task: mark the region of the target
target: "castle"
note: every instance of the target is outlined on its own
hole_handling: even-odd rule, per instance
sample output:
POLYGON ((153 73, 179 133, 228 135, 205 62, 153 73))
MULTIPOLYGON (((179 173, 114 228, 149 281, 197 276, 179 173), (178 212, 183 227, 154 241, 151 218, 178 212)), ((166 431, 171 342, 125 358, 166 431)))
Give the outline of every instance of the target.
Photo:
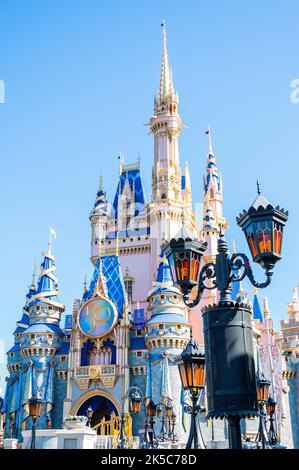
MULTIPOLYGON (((173 284, 169 266, 161 250, 163 242, 174 237, 182 230, 207 241, 207 249, 203 258, 204 263, 215 259, 220 228, 227 229, 227 223, 223 215, 222 179, 217 167, 209 129, 209 143, 203 189, 204 206, 202 224, 197 225, 192 207, 192 196, 188 164, 181 171, 179 151, 179 138, 183 125, 179 112, 179 98, 174 88, 172 73, 168 60, 165 26, 163 29, 163 45, 160 84, 154 103, 154 112, 148 124, 154 139, 154 154, 151 201, 146 203, 139 160, 136 164, 125 164, 123 156, 119 156, 119 179, 113 203, 109 205, 101 180, 89 218, 91 225, 91 261, 95 269, 89 285, 74 303, 72 314, 65 315, 63 327, 61 318, 65 310, 60 298, 51 238, 44 254, 38 281, 33 278, 27 294, 21 318, 17 323, 14 333, 14 344, 7 353, 8 375, 3 410, 5 417, 5 436, 22 440, 22 431, 32 427, 28 415, 28 400, 33 395, 43 398, 46 403, 42 416, 38 419, 38 429, 61 429, 64 417, 71 415, 86 415, 89 406, 94 410, 91 426, 98 431, 101 420, 128 410, 128 403, 122 401, 130 386, 137 385, 146 397, 157 403, 172 403, 177 416, 176 431, 179 439, 186 441, 181 383, 175 359, 182 352, 190 337, 191 328, 196 339, 203 345, 201 308, 217 301, 217 290, 206 290, 198 306, 190 310, 185 306, 180 290, 173 284)), ((258 340, 262 333, 263 320, 256 296, 254 303, 255 336, 258 340)), ((144 425, 143 412, 133 418, 133 434, 137 435, 144 425)), ((245 295, 241 283, 235 289, 235 299, 245 295)), ((215 430, 225 438, 226 431, 223 423, 215 430)), ((298 304, 289 321, 294 321, 299 309, 298 304)), ((292 353, 288 359, 292 364, 297 361, 292 353)), ((208 422, 206 436, 210 430, 208 422)))

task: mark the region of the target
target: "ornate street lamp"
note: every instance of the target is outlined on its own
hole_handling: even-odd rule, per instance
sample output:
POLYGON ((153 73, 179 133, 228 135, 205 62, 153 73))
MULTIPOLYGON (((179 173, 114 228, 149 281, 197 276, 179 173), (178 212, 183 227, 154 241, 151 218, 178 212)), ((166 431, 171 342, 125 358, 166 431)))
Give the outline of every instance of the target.
POLYGON ((171 428, 171 430, 169 436, 172 443, 176 442, 177 440, 176 434, 175 433, 176 419, 177 417, 175 413, 172 413, 170 420, 171 428))
POLYGON ((155 435, 154 426, 154 417, 156 416, 157 410, 157 405, 153 402, 152 398, 146 408, 147 408, 148 428, 147 426, 148 442, 148 447, 151 448, 155 448, 158 446, 158 442, 155 435))
POLYGON ((269 416, 270 426, 268 433, 268 437, 270 445, 274 446, 278 444, 278 438, 275 430, 274 423, 274 418, 275 414, 276 402, 271 398, 273 397, 269 397, 266 403, 266 409, 269 416))
POLYGON ((257 392, 259 411, 259 423, 258 432, 256 437, 256 441, 263 449, 268 448, 269 442, 266 427, 266 422, 267 414, 265 409, 265 405, 269 397, 269 389, 271 382, 265 378, 263 373, 259 372, 257 379, 257 392))
POLYGON ((142 401, 142 397, 136 388, 134 388, 130 396, 130 409, 133 414, 136 415, 140 412, 142 401))
POLYGON ((192 402, 192 406, 188 405, 185 406, 185 411, 191 415, 191 424, 189 436, 186 448, 189 449, 193 447, 196 448, 206 448, 201 434, 200 423, 199 426, 200 434, 197 433, 196 419, 198 414, 202 409, 198 403, 199 396, 205 385, 205 357, 204 352, 197 342, 193 340, 192 335, 191 338, 180 356, 177 358, 176 362, 178 366, 183 389, 189 392, 192 402))
POLYGON ((41 416, 43 408, 45 401, 36 397, 37 396, 33 396, 28 400, 29 406, 29 416, 31 417, 32 421, 32 433, 31 444, 30 448, 35 450, 36 446, 36 425, 37 419, 41 416))
POLYGON ((148 448, 147 425, 147 417, 146 412, 145 399, 142 392, 138 386, 134 385, 128 389, 122 401, 121 421, 120 430, 120 438, 117 447, 122 449, 126 448, 127 444, 127 437, 125 433, 125 419, 124 408, 126 400, 129 399, 129 404, 130 410, 135 416, 139 413, 141 408, 141 404, 145 405, 144 406, 145 419, 146 419, 145 425, 144 442, 145 448, 148 448))
POLYGON ((91 427, 91 423, 92 417, 94 412, 92 408, 89 406, 87 410, 87 419, 88 417, 87 426, 90 427, 91 427))
POLYGON ((167 440, 168 438, 168 434, 167 429, 165 425, 168 425, 168 430, 170 427, 170 418, 172 414, 173 410, 172 404, 169 402, 167 403, 158 403, 157 405, 156 414, 159 419, 161 419, 161 428, 160 433, 158 437, 158 440, 163 442, 167 440))
MULTIPOLYGON (((206 244, 189 234, 179 235, 162 248, 170 264, 173 282, 181 287, 185 304, 191 309, 199 303, 205 289, 211 290, 217 288, 219 292, 219 303, 203 308, 203 322, 207 377, 208 418, 228 418, 229 448, 242 448, 240 422, 241 417, 256 416, 258 409, 251 318, 251 304, 232 301, 231 295, 233 282, 241 282, 246 276, 256 288, 264 288, 270 284, 275 263, 280 260, 284 226, 288 218, 288 212, 273 206, 258 191, 258 196, 248 211, 244 211, 237 219, 237 223, 244 231, 254 262, 260 264, 265 271, 266 280, 260 283, 255 280, 249 259, 243 252, 230 255, 221 227, 216 261, 207 263, 199 270, 198 265, 206 248, 206 244), (194 286, 198 287, 194 300, 190 301, 189 296, 194 286), (218 374, 220 370, 230 372, 226 374, 218 374)), ((182 383, 188 379, 181 375, 182 383)))

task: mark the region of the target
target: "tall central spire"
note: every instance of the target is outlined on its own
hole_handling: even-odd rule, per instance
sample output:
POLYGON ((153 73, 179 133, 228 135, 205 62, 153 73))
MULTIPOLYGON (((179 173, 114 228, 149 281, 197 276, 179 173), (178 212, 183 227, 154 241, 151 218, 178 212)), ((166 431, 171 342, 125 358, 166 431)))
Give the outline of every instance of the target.
POLYGON ((165 20, 163 20, 162 27, 162 39, 163 43, 162 62, 159 93, 158 100, 158 105, 166 102, 168 97, 174 95, 174 90, 172 76, 172 72, 169 66, 168 58, 167 45, 166 29, 165 20))

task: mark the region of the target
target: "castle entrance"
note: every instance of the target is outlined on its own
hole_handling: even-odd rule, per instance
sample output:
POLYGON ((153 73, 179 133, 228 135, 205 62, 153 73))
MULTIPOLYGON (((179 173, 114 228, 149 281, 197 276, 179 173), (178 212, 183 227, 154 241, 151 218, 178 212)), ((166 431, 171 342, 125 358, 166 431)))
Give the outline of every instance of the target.
POLYGON ((97 430, 98 434, 106 435, 110 434, 108 426, 104 427, 108 429, 104 429, 103 423, 108 423, 111 421, 111 417, 118 421, 118 412, 114 404, 107 398, 103 396, 99 395, 95 395, 85 400, 78 410, 77 413, 78 416, 87 416, 87 410, 90 406, 93 410, 93 415, 91 421, 91 427, 97 430))

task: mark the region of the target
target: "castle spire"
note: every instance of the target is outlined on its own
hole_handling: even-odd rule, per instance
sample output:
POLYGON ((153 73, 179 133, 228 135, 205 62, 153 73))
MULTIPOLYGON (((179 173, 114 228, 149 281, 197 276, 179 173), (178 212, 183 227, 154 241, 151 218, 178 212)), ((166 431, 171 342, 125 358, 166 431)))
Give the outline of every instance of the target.
POLYGON ((61 313, 64 311, 64 305, 59 301, 58 296, 59 292, 58 287, 58 281, 54 273, 56 269, 54 257, 51 251, 52 241, 52 237, 57 237, 55 232, 51 227, 50 232, 50 238, 48 244, 48 250, 43 254, 44 258, 41 266, 41 270, 36 291, 31 297, 28 306, 30 317, 30 323, 48 323, 48 319, 50 323, 59 322, 61 313), (48 308, 52 309, 50 314, 48 308), (39 311, 36 307, 40 307, 39 311))
POLYGON ((204 179, 204 191, 206 195, 208 192, 210 187, 212 187, 212 193, 210 190, 210 196, 213 200, 214 191, 221 191, 220 179, 218 169, 216 163, 216 159, 212 149, 211 129, 209 125, 207 132, 206 130, 206 135, 208 135, 208 141, 209 145, 207 157, 206 171, 206 175, 204 179))
POLYGON ((164 19, 161 25, 162 29, 162 40, 163 44, 162 57, 162 63, 161 70, 160 83, 158 101, 159 105, 166 102, 168 97, 174 94, 174 89, 172 76, 172 72, 169 66, 167 47, 166 28, 165 20, 164 19))

